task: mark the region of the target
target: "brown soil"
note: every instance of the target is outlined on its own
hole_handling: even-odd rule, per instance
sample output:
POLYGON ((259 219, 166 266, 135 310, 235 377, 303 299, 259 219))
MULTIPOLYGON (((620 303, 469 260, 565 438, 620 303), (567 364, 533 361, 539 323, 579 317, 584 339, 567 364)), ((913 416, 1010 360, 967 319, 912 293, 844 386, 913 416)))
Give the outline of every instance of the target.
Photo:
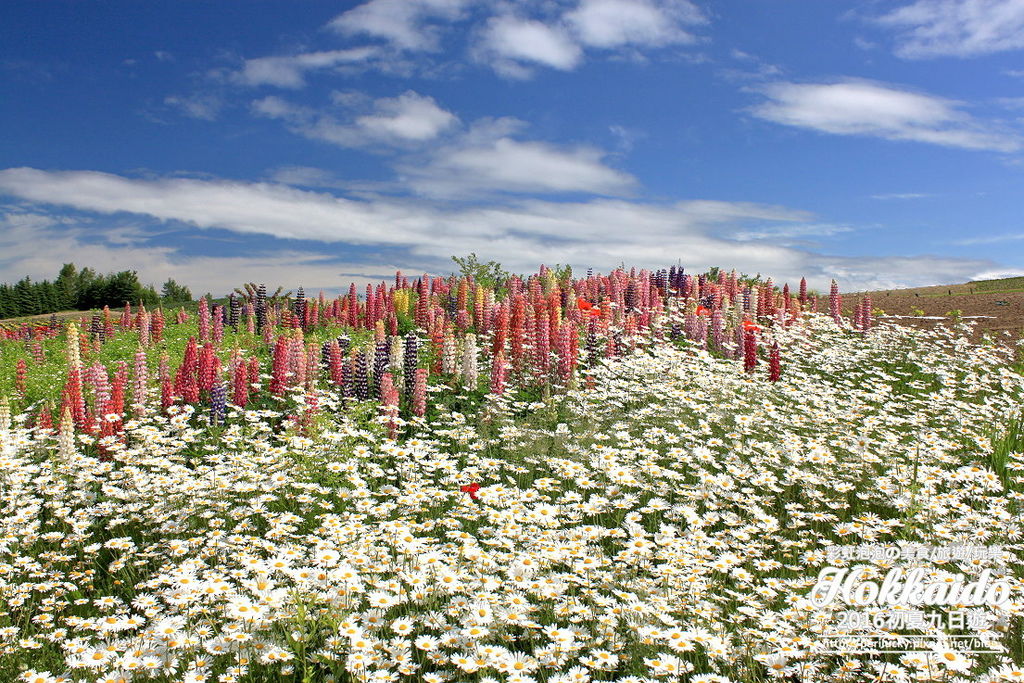
MULTIPOLYGON (((975 337, 979 338, 986 333, 996 337, 1017 339, 1024 335, 1024 292, 1016 281, 1008 281, 1006 286, 990 282, 853 293, 843 294, 843 309, 849 312, 866 294, 870 294, 873 309, 884 311, 886 315, 878 318, 915 326, 929 328, 943 321, 951 322, 958 315, 975 324, 975 337), (934 320, 930 317, 942 317, 944 320, 934 320), (891 319, 885 316, 900 316, 891 319)), ((827 310, 828 304, 826 296, 819 304, 819 310, 827 310)))

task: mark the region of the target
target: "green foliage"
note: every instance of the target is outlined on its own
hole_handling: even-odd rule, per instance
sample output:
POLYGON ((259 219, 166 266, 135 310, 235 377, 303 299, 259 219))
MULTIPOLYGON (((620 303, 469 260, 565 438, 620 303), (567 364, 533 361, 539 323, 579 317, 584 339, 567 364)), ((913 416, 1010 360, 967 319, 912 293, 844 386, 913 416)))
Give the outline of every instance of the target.
POLYGON ((978 291, 986 292, 993 291, 1010 291, 1024 289, 1024 277, 1013 277, 1011 278, 1006 278, 989 280, 975 281, 971 283, 978 291))
POLYGON ((191 302, 193 299, 192 293, 188 287, 180 285, 173 279, 169 279, 163 284, 161 301, 165 304, 169 304, 191 302))
POLYGON ((452 256, 451 258, 459 268, 459 275, 472 278, 474 282, 491 289, 500 289, 511 276, 509 272, 505 271, 498 262, 492 260, 486 263, 480 262, 475 252, 464 257, 452 256))
POLYGON ((79 271, 72 262, 62 267, 55 281, 34 282, 27 276, 13 285, 0 284, 0 318, 37 315, 66 310, 86 310, 105 306, 122 307, 126 302, 141 303, 151 306, 157 305, 161 300, 152 286, 144 286, 140 283, 136 272, 128 270, 102 275, 87 267, 79 271))

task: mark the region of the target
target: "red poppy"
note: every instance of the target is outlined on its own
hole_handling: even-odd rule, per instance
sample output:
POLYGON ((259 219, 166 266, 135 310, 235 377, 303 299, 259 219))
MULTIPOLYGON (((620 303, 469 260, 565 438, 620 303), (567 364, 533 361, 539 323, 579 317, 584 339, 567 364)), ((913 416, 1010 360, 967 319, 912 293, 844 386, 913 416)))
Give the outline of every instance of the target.
POLYGON ((696 314, 699 315, 707 315, 709 314, 709 310, 705 307, 703 305, 699 305, 696 310, 696 314))
POLYGON ((743 320, 743 328, 746 330, 759 331, 761 330, 760 326, 756 325, 756 324, 749 320, 743 320))
POLYGON ((474 483, 469 484, 461 486, 460 490, 463 492, 468 493, 471 499, 475 500, 479 499, 477 493, 481 487, 479 483, 474 483))
POLYGON ((588 311, 592 309, 593 305, 588 301, 582 298, 578 298, 577 303, 579 309, 583 311, 588 311))

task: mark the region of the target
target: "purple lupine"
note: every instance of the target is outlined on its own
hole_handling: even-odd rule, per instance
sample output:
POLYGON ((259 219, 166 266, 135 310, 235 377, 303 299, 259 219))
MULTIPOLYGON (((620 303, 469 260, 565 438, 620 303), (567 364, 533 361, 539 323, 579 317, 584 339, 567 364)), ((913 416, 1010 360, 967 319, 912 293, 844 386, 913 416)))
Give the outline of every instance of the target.
POLYGON ((419 338, 414 332, 410 331, 406 336, 404 346, 403 373, 404 389, 404 393, 407 399, 411 399, 412 394, 415 382, 415 371, 418 364, 419 338))
POLYGON ((228 313, 228 323, 236 332, 239 325, 241 309, 241 304, 237 296, 233 292, 229 294, 228 313))
POLYGON ((355 362, 355 374, 353 380, 353 393, 358 400, 364 401, 370 399, 370 390, 366 357, 364 353, 356 353, 355 362))
POLYGON ((390 351, 390 344, 386 339, 376 343, 373 364, 373 393, 376 398, 383 399, 382 386, 381 382, 388 367, 390 351))
POLYGON ((211 423, 215 425, 223 423, 226 417, 226 410, 227 392, 223 382, 218 381, 211 387, 210 392, 211 410, 210 415, 211 423))
POLYGON ((264 284, 260 284, 257 289, 255 303, 256 333, 262 333, 267 322, 267 308, 266 287, 264 284))

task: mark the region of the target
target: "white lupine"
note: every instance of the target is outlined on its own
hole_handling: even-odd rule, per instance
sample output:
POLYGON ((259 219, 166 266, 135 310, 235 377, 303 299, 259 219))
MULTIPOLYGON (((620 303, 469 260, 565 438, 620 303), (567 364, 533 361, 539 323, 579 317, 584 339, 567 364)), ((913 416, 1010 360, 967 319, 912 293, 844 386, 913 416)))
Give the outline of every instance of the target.
POLYGON ((478 348, 476 342, 476 336, 471 333, 466 333, 463 345, 462 366, 462 376, 463 386, 468 388, 475 389, 478 381, 478 348))

